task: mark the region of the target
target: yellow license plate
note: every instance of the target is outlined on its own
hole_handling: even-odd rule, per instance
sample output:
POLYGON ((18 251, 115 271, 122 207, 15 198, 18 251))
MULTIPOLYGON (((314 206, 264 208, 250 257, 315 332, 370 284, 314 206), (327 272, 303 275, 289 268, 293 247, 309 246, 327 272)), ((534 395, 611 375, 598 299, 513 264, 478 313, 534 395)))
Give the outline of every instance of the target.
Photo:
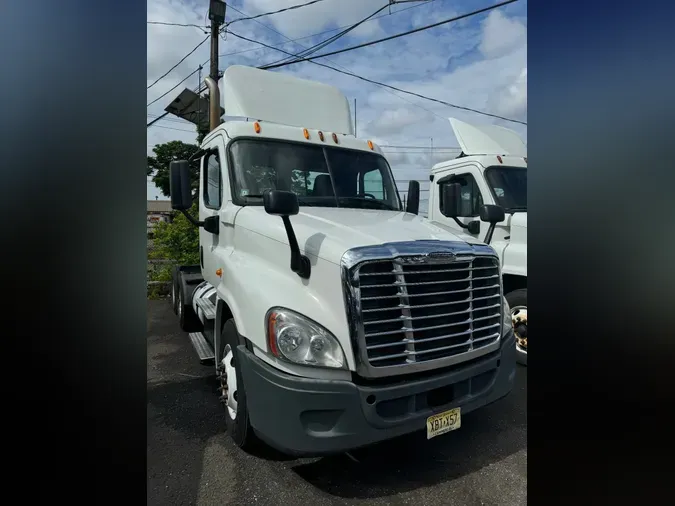
POLYGON ((456 408, 431 416, 427 420, 427 439, 461 428, 461 417, 460 408, 456 408))

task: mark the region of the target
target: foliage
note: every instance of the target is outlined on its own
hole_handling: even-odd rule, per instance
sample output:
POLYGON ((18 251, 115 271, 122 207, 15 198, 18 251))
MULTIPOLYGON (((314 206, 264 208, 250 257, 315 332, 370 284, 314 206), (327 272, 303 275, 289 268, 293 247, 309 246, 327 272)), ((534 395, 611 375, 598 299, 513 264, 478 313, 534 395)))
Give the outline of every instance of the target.
MULTIPOLYGON (((199 229, 190 223, 182 213, 176 215, 171 223, 159 222, 154 231, 153 248, 149 254, 149 258, 169 260, 167 264, 155 265, 149 274, 150 281, 171 281, 173 265, 194 265, 199 264, 199 229)), ((198 207, 196 202, 189 212, 196 219, 198 215, 198 207)))
MULTIPOLYGON (((195 264, 199 263, 199 228, 191 224, 183 214, 177 214, 171 223, 158 223, 154 231, 152 258, 166 259, 176 264, 195 264)), ((189 212, 196 220, 198 217, 198 207, 195 202, 189 212)))
MULTIPOLYGON (((153 147, 154 156, 147 156, 147 176, 153 176, 153 182, 165 196, 170 197, 170 177, 169 166, 171 161, 180 160, 187 160, 198 151, 199 146, 195 144, 188 144, 181 141, 171 141, 166 143, 157 145, 153 147)), ((198 188, 199 178, 199 160, 195 159, 190 162, 191 182, 195 196, 198 188)))

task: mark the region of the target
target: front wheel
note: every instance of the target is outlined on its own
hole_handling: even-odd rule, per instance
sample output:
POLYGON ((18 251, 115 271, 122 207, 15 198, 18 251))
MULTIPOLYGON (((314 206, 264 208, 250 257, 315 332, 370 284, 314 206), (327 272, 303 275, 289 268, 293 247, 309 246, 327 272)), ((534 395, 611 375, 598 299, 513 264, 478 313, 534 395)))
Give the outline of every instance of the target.
POLYGON ((527 317, 527 288, 512 291, 506 295, 506 299, 511 309, 511 313, 514 332, 516 340, 516 358, 518 363, 522 365, 527 365, 527 326, 528 322, 527 317))
POLYGON ((236 445, 246 451, 252 450, 257 443, 257 439, 251 426, 247 406, 247 399, 242 378, 241 372, 238 366, 235 350, 239 343, 239 335, 234 320, 230 319, 224 324, 221 335, 222 350, 220 356, 222 357, 218 368, 220 399, 225 408, 225 415, 227 431, 236 445))

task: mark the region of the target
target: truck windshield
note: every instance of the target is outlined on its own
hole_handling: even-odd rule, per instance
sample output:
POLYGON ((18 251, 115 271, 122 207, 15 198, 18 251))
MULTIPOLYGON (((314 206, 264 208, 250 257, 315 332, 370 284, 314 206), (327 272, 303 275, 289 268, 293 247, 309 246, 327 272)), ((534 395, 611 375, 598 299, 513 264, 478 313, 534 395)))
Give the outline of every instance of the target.
POLYGON ((504 208, 505 212, 527 211, 527 169, 519 167, 497 166, 487 167, 485 172, 485 176, 495 197, 497 204, 504 208))
POLYGON ((392 210, 401 211, 401 205, 389 165, 383 157, 375 153, 332 147, 327 147, 279 141, 241 139, 233 142, 230 147, 230 156, 234 177, 234 201, 243 204, 260 204, 264 190, 274 189, 296 192, 300 205, 313 206, 392 210))

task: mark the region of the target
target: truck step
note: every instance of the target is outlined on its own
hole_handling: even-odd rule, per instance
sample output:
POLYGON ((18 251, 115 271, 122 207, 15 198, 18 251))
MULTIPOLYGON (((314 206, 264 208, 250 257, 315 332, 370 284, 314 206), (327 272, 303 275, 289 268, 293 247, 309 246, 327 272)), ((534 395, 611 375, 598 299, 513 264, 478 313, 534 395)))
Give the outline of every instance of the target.
POLYGON ((200 360, 202 363, 214 360, 215 356, 213 349, 204 336, 201 332, 197 332, 193 333, 189 333, 189 337, 194 348, 198 355, 200 360))
POLYGON ((209 319, 215 319, 216 315, 216 306, 207 298, 197 298, 196 301, 197 306, 202 309, 206 318, 209 319))

